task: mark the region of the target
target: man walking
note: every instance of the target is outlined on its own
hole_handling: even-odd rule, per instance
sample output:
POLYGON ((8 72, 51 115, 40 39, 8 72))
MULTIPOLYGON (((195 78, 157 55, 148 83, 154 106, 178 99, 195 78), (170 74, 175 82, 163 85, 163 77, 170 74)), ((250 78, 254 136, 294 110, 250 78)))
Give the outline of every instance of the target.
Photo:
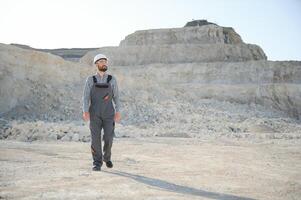
POLYGON ((94 57, 94 63, 97 68, 97 74, 89 76, 86 80, 83 97, 83 119, 86 121, 90 120, 91 142, 91 149, 93 160, 93 171, 100 171, 104 160, 108 168, 112 168, 113 164, 111 160, 111 150, 113 142, 114 130, 115 126, 115 122, 119 122, 121 118, 120 112, 120 108, 119 93, 118 88, 117 81, 115 77, 106 73, 108 66, 107 67, 108 60, 106 56, 102 54, 99 54, 94 57), (102 150, 102 145, 101 132, 102 128, 104 130, 103 136, 104 144, 102 150))

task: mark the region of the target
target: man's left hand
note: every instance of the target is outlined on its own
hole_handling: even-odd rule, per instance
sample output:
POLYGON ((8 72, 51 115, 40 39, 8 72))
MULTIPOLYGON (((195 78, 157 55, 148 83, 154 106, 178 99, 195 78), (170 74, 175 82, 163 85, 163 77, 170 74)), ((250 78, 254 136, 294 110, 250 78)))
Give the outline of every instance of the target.
POLYGON ((120 112, 116 112, 114 118, 115 123, 116 122, 120 122, 121 118, 121 116, 120 112))

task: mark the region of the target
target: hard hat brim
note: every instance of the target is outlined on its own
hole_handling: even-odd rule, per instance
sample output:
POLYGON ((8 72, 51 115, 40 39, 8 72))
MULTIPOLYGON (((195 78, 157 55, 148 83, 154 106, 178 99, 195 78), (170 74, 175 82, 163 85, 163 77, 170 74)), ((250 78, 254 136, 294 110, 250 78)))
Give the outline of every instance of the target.
POLYGON ((107 58, 101 58, 97 60, 93 63, 96 64, 96 62, 98 62, 100 60, 106 60, 107 62, 107 58))

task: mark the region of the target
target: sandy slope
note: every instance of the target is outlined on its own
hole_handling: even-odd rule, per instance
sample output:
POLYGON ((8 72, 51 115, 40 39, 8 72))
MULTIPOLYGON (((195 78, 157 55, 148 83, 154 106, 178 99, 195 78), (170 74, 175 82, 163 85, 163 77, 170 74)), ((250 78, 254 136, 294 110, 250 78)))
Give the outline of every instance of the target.
POLYGON ((91 172, 91 164, 90 143, 68 142, 51 142, 35 141, 30 143, 7 140, 0 140, 0 160, 1 164, 0 173, 0 198, 7 199, 221 199, 225 200, 236 199, 301 199, 301 149, 300 140, 286 140, 282 139, 264 140, 253 142, 242 139, 200 139, 185 138, 151 137, 149 138, 116 138, 113 148, 113 160, 115 165, 113 169, 102 168, 102 172, 91 172))

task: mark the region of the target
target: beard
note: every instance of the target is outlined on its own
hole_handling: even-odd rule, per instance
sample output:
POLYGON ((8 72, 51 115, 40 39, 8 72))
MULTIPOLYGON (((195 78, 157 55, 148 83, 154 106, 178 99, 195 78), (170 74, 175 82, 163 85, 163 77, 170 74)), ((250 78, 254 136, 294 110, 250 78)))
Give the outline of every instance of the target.
POLYGON ((98 67, 98 70, 102 72, 108 71, 107 70, 107 66, 105 65, 101 67, 98 67))

